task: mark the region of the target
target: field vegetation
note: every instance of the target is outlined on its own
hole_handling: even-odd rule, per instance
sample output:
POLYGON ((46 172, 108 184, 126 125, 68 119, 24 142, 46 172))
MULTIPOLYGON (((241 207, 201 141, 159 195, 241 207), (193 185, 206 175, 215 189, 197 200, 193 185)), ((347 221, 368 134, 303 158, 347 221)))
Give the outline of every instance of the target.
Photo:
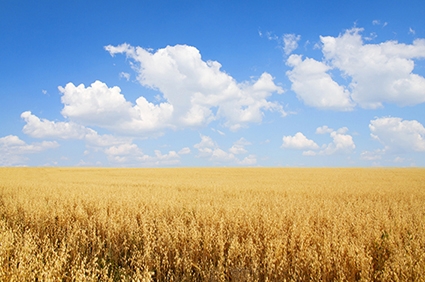
POLYGON ((319 168, 188 168, 155 169, 64 168, 0 168, 0 281, 425 281, 425 169, 319 168))

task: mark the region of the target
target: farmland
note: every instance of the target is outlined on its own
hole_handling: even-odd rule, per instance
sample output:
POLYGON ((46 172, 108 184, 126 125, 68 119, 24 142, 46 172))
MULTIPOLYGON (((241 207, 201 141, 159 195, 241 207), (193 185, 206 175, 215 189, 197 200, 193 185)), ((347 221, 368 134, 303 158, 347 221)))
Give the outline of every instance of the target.
POLYGON ((0 281, 303 281, 423 281, 425 274, 425 170, 417 168, 402 169, 386 168, 174 168, 167 169, 70 168, 0 168, 0 281))

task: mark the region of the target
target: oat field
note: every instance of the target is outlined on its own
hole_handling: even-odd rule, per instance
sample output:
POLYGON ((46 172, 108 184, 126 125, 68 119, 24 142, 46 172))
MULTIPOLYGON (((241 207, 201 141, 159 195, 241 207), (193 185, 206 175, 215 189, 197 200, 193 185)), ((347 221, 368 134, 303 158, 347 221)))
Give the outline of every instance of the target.
POLYGON ((74 168, 0 168, 0 281, 425 281, 425 169, 319 168, 185 168, 159 169, 74 168))

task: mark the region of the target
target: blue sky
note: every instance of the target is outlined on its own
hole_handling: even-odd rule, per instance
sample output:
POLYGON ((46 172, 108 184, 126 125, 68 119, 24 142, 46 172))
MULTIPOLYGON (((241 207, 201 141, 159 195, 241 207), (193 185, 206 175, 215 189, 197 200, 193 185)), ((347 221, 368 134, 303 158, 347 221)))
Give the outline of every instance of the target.
POLYGON ((425 166, 425 1, 109 1, 8 1, 3 1, 0 13, 0 84, 0 166, 115 166, 119 167, 220 166, 425 166))

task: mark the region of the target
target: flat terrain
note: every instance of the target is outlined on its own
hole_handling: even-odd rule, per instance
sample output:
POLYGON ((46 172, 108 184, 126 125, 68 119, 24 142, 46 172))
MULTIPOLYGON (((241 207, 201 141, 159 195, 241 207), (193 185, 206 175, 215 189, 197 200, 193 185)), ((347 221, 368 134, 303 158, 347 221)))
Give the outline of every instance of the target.
POLYGON ((425 169, 361 168, 182 168, 160 169, 74 168, 0 168, 0 281, 286 281, 424 281, 425 271, 425 169))

